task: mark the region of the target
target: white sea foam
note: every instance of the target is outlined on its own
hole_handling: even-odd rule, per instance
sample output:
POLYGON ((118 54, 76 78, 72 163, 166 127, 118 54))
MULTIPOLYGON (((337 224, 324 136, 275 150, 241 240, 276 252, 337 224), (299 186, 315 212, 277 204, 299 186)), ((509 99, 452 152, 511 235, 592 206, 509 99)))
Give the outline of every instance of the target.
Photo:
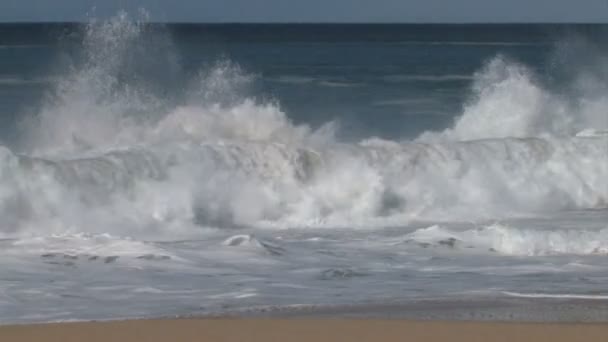
POLYGON ((578 299, 601 300, 608 300, 608 295, 594 295, 590 294, 586 295, 572 294, 560 294, 538 293, 524 293, 512 292, 505 291, 503 294, 514 297, 526 298, 547 299, 578 299))
POLYGON ((182 231, 193 224, 212 226, 306 225, 335 226, 381 223, 388 219, 400 219, 468 220, 573 209, 606 208, 608 189, 603 175, 608 174, 606 159, 607 138, 573 138, 564 140, 520 139, 499 139, 445 144, 393 143, 371 143, 356 145, 328 144, 318 146, 285 142, 230 139, 199 142, 185 141, 118 150, 69 159, 53 159, 19 156, 3 147, 1 166, 3 234, 33 232, 43 226, 47 234, 67 231, 101 233, 118 226, 133 233, 171 229, 178 225, 182 231), (92 221, 99 227, 90 227, 92 221))
POLYGON ((491 251, 506 255, 523 256, 537 256, 567 254, 582 255, 608 255, 608 228, 597 230, 574 229, 570 230, 562 229, 553 230, 516 228, 499 224, 463 231, 435 226, 417 230, 407 236, 417 242, 435 244, 439 246, 444 246, 448 245, 453 248, 476 248, 482 251, 491 251))
POLYGON ((31 255, 51 259, 57 258, 68 260, 94 260, 112 257, 125 257, 134 258, 153 255, 167 255, 169 253, 158 247, 148 243, 131 239, 117 238, 107 234, 100 234, 96 235, 86 234, 73 234, 71 235, 55 235, 44 237, 36 237, 28 238, 12 241, 9 246, 5 246, 5 252, 8 254, 31 255))

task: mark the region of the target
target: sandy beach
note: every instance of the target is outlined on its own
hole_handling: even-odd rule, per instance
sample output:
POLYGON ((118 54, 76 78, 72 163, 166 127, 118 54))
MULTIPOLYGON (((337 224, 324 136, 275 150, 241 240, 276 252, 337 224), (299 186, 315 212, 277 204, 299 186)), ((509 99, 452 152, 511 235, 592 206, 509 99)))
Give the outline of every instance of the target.
POLYGON ((253 341, 318 341, 454 341, 482 341, 486 342, 501 341, 604 341, 608 335, 608 324, 552 324, 453 322, 384 320, 298 319, 169 319, 165 320, 136 320, 101 322, 88 322, 9 326, 0 327, 0 341, 22 342, 39 341, 61 342, 80 341, 99 342, 118 341, 253 341))

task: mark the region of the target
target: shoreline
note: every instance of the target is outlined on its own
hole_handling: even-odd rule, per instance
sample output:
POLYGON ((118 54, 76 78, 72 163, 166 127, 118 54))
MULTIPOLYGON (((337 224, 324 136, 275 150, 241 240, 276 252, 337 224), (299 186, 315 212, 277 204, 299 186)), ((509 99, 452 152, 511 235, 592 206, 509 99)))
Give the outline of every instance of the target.
POLYGON ((220 318, 216 319, 182 319, 132 320, 97 322, 82 322, 0 326, 0 340, 15 342, 46 341, 54 342, 75 341, 101 342, 112 341, 148 341, 152 342, 169 341, 294 341, 448 341, 458 342, 485 341, 489 342, 514 341, 604 341, 608 333, 608 323, 535 323, 452 321, 373 320, 353 319, 267 319, 220 318))
POLYGON ((331 319, 395 319, 415 321, 453 321, 464 322, 468 321, 485 322, 526 323, 608 323, 608 300, 604 299, 576 298, 550 298, 504 297, 474 298, 467 297, 459 299, 421 299, 403 302, 375 302, 355 304, 329 305, 303 305, 255 307, 231 311, 226 311, 216 315, 196 315, 180 316, 184 318, 202 319, 213 318, 273 318, 277 319, 286 318, 331 319))
POLYGON ((608 300, 603 298, 593 299, 588 294, 585 298, 541 297, 502 297, 422 299, 400 301, 373 301, 364 303, 267 305, 225 308, 218 310, 180 310, 176 307, 166 313, 152 312, 145 314, 127 315, 117 312, 79 316, 75 313, 67 314, 62 317, 46 317, 18 316, 0 321, 0 327, 7 326, 55 324, 94 322, 168 320, 267 320, 271 319, 346 320, 395 320, 429 322, 468 322, 526 324, 608 324, 608 300))

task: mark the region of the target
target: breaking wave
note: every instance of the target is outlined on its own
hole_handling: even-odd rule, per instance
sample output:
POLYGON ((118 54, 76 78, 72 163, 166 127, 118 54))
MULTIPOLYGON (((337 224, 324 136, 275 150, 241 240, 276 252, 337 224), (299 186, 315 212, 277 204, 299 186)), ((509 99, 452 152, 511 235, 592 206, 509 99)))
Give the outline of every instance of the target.
POLYGON ((152 40, 159 51, 173 51, 169 38, 122 14, 106 22, 94 22, 85 27, 84 60, 58 81, 39 113, 22 122, 17 146, 0 147, 0 234, 5 237, 73 233, 109 234, 152 237, 194 234, 202 227, 366 226, 404 224, 411 220, 459 220, 484 219, 541 212, 606 207, 608 200, 608 136, 574 136, 586 128, 607 129, 604 97, 596 96, 568 102, 543 89, 527 68, 499 57, 474 76, 473 96, 453 126, 443 132, 427 132, 414 141, 389 141, 373 138, 356 143, 342 143, 334 138, 335 125, 329 123, 318 129, 292 123, 278 103, 242 95, 252 79, 235 64, 224 61, 193 76, 190 85, 181 85, 182 93, 167 95, 154 87, 154 81, 171 79, 171 72, 178 70, 178 57, 170 53, 154 55, 145 45, 152 40), (146 67, 150 55, 156 58, 146 67))
POLYGON ((470 100, 464 105, 463 114, 456 119, 453 126, 442 132, 425 132, 419 139, 425 141, 448 140, 465 140, 512 137, 557 137, 568 138, 583 130, 590 128, 601 130, 608 130, 608 117, 605 113, 608 105, 608 98, 605 91, 608 84, 608 78, 600 74, 593 74, 589 71, 575 77, 572 88, 558 92, 551 92, 543 85, 533 71, 524 65, 510 60, 503 56, 498 56, 487 63, 485 67, 475 75, 470 100))

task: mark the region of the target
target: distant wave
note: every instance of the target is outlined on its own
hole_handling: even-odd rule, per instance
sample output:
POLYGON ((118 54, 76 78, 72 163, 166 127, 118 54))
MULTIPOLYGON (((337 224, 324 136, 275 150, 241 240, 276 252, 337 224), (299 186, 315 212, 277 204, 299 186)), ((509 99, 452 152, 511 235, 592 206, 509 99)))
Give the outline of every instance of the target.
POLYGON ((357 82, 337 81, 322 81, 318 83, 320 86, 336 88, 344 88, 359 87, 365 85, 362 83, 357 82))
MULTIPOLYGON (((325 79, 321 77, 315 77, 299 75, 283 75, 285 76, 271 77, 267 78, 269 82, 297 85, 308 85, 312 84, 330 87, 355 87, 365 85, 364 83, 355 81, 331 80, 325 79)), ((452 74, 443 75, 396 74, 392 75, 381 76, 380 80, 390 83, 421 82, 431 82, 435 83, 446 82, 460 82, 473 80, 474 76, 472 75, 450 75, 452 74)))
POLYGON ((463 75, 453 74, 441 75, 407 74, 396 74, 394 75, 388 75, 383 77, 384 81, 392 83, 409 82, 445 82, 464 81, 468 81, 473 80, 473 75, 463 75))
POLYGON ((395 44, 412 45, 445 45, 468 46, 536 46, 545 44, 550 46, 551 42, 527 42, 505 41, 440 41, 402 41, 395 44))
POLYGON ((402 98, 398 98, 382 100, 377 101, 372 104, 375 106, 400 106, 421 105, 428 105, 433 104, 435 100, 428 98, 415 97, 411 98, 406 97, 402 98))
POLYGON ((17 77, 4 77, 0 76, 0 86, 3 85, 36 85, 49 84, 54 81, 53 80, 49 78, 30 79, 26 79, 17 77))
POLYGON ((49 46, 46 44, 8 44, 4 45, 0 44, 0 49, 20 49, 35 48, 39 48, 49 46))
POLYGON ((340 88, 346 88, 363 86, 365 83, 357 82, 353 82, 338 80, 330 80, 319 77, 315 77, 294 75, 283 75, 285 76, 273 77, 267 79, 272 82, 279 83, 295 85, 306 85, 313 84, 319 86, 325 87, 340 88))
POLYGON ((312 83, 316 81, 316 78, 307 76, 289 75, 284 75, 282 76, 268 78, 269 81, 280 83, 291 84, 308 84, 312 83))

